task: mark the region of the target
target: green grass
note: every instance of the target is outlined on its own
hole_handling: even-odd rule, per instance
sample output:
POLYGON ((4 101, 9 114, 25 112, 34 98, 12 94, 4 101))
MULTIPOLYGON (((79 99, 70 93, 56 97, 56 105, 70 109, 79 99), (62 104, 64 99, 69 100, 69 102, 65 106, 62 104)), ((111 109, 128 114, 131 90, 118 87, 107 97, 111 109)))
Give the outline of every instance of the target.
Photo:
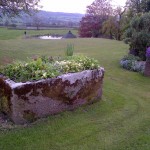
POLYGON ((15 129, 6 131, 0 130, 0 150, 34 150, 32 149, 40 150, 150 150, 150 82, 150 78, 145 77, 140 74, 121 69, 119 65, 119 60, 127 53, 128 45, 126 45, 122 42, 112 40, 100 39, 83 39, 43 40, 33 39, 28 40, 17 38, 18 39, 0 40, 0 55, 1 65, 5 64, 14 59, 24 60, 28 57, 31 57, 35 55, 50 55, 54 56, 59 55, 64 55, 64 52, 66 45, 72 43, 75 49, 74 53, 80 53, 98 59, 100 63, 105 69, 105 73, 103 89, 103 96, 101 101, 90 105, 81 107, 73 111, 64 112, 58 115, 49 117, 40 121, 38 121, 28 127, 19 127, 15 129))
MULTIPOLYGON (((72 33, 77 35, 77 31, 73 29, 68 29, 66 28, 67 29, 63 28, 65 29, 61 28, 51 28, 53 29, 45 30, 27 30, 26 29, 27 33, 27 36, 37 35, 52 34, 58 34, 63 35, 65 34, 70 30, 72 31, 72 33)), ((24 32, 25 30, 16 30, 11 29, 3 28, 0 27, 0 40, 5 40, 14 39, 18 38, 16 39, 20 39, 24 38, 24 32)))

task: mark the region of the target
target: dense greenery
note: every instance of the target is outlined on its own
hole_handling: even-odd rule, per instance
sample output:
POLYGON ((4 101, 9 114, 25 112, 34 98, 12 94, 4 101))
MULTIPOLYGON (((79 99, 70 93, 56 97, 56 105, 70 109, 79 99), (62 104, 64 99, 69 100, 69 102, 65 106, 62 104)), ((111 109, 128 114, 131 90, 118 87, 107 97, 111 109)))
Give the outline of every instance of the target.
MULTIPOLYGON (((129 32, 129 25, 133 23, 134 17, 139 17, 139 16, 149 12, 150 10, 150 0, 127 0, 125 7, 114 7, 114 5, 112 5, 111 1, 107 0, 94 0, 92 4, 88 6, 87 5, 87 10, 85 16, 82 17, 80 24, 79 31, 79 35, 82 37, 104 37, 112 39, 121 40, 125 37, 123 36, 125 31, 129 32)), ((141 34, 136 33, 136 32, 140 32, 138 31, 133 31, 137 34, 133 36, 140 36, 139 40, 144 46, 143 41, 144 41, 148 38, 146 34, 141 32, 141 34), (140 38, 143 36, 142 40, 140 38)), ((149 27, 148 20, 148 15, 146 16, 145 14, 145 18, 141 19, 141 24, 139 25, 139 29, 143 27, 141 27, 146 21, 145 28, 147 25, 147 29, 149 27)), ((142 55, 144 54, 139 54, 142 55)), ((139 56, 142 57, 144 56, 139 56)))
MULTIPOLYGON (((149 131, 150 123, 150 102, 149 104, 150 96, 150 79, 134 72, 127 71, 119 66, 118 62, 127 52, 128 46, 122 42, 112 40, 89 38, 80 39, 79 37, 71 40, 75 47, 75 53, 82 54, 97 59, 99 62, 105 69, 102 100, 101 101, 91 105, 78 108, 74 111, 64 112, 58 115, 48 117, 47 119, 43 119, 28 126, 21 126, 5 125, 7 124, 0 125, 0 149, 5 150, 34 150, 32 149, 41 150, 50 150, 48 149, 57 150, 123 150, 149 150, 150 144, 150 135, 149 131)), ((60 55, 63 56, 66 45, 70 43, 70 40, 65 39, 59 40, 48 40, 30 39, 14 38, 16 37, 9 38, 6 40, 0 40, 0 64, 3 65, 13 60, 26 60, 27 57, 31 57, 37 55, 56 56, 60 55)), ((2 35, 8 34, 9 30, 5 30, 5 34, 2 35)))
POLYGON ((131 12, 135 14, 138 13, 142 13, 149 12, 150 10, 150 0, 127 0, 127 5, 130 10, 131 11, 133 11, 131 12))
POLYGON ((140 57, 143 60, 145 60, 146 56, 145 57, 147 47, 149 47, 150 45, 150 13, 146 13, 143 15, 139 16, 135 16, 131 21, 130 26, 127 30, 125 34, 126 36, 126 37, 125 41, 130 44, 130 50, 134 50, 133 49, 136 51, 136 55, 140 57))
POLYGON ((20 82, 30 81, 48 78, 52 78, 62 74, 73 72, 77 72, 90 69, 97 69, 100 67, 97 60, 93 59, 83 56, 69 56, 63 59, 59 58, 58 60, 54 60, 51 56, 50 58, 43 56, 43 57, 35 59, 36 60, 28 60, 28 62, 23 62, 19 61, 12 64, 7 65, 7 66, 0 69, 0 73, 4 74, 7 77, 13 80, 13 81, 20 82))

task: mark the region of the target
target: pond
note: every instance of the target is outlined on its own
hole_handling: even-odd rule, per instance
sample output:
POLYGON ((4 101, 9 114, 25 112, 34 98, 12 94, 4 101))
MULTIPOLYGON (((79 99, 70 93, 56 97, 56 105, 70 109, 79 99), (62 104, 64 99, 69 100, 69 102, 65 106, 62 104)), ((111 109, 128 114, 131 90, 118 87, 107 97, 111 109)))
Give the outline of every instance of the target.
POLYGON ((37 37, 44 40, 49 39, 62 39, 62 36, 55 36, 46 35, 42 36, 37 37))

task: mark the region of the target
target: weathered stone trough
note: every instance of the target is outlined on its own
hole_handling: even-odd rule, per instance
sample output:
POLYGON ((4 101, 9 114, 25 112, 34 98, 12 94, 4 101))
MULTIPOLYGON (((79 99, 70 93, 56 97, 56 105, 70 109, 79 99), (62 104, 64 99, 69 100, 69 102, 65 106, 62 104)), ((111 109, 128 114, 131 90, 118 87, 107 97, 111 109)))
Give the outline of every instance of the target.
POLYGON ((75 73, 71 73, 62 75, 55 78, 44 79, 37 81, 21 83, 17 83, 1 75, 0 78, 0 111, 5 112, 13 122, 17 124, 22 124, 26 123, 31 122, 39 118, 54 114, 67 110, 71 110, 75 108, 84 104, 88 104, 101 99, 102 93, 102 86, 104 74, 104 69, 102 68, 92 70, 86 70, 81 72, 75 73))

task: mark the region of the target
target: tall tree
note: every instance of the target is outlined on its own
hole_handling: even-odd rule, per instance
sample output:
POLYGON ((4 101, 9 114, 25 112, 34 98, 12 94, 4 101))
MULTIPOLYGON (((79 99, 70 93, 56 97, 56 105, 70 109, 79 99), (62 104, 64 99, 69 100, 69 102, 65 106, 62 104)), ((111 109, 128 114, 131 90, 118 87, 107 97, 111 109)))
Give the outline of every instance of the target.
POLYGON ((125 8, 117 7, 118 8, 114 9, 114 15, 109 17, 109 19, 108 19, 103 23, 103 27, 102 29, 103 33, 111 39, 113 38, 117 40, 121 40, 123 33, 123 22, 124 18, 123 16, 125 12, 126 9, 125 8))
POLYGON ((91 5, 87 6, 87 12, 86 10, 87 14, 95 16, 100 16, 106 18, 108 18, 113 11, 111 10, 113 10, 110 3, 112 1, 110 0, 95 0, 91 5))
POLYGON ((143 12, 149 12, 150 10, 150 0, 141 0, 141 8, 143 12))
POLYGON ((80 22, 80 24, 79 33, 80 37, 98 37, 99 35, 99 30, 101 27, 102 23, 101 23, 99 18, 98 16, 86 15, 85 15, 80 22))
POLYGON ((33 22, 33 26, 35 26, 38 31, 40 26, 41 26, 42 22, 40 15, 39 17, 38 14, 35 13, 35 14, 32 15, 33 22))
POLYGON ((0 0, 0 15, 5 14, 13 16, 14 15, 18 15, 21 10, 26 11, 24 12, 29 12, 29 10, 32 10, 38 7, 38 4, 40 0, 0 0))
POLYGON ((150 0, 127 0, 126 4, 128 8, 134 12, 135 14, 139 13, 143 13, 148 12, 150 11, 150 0))
POLYGON ((108 37, 108 38, 113 39, 113 38, 117 39, 117 27, 115 26, 117 26, 116 22, 116 18, 115 17, 111 17, 103 23, 102 29, 102 33, 108 37))
POLYGON ((117 17, 116 22, 116 30, 117 28, 116 36, 117 34, 116 38, 117 40, 121 40, 121 37, 123 33, 123 25, 122 27, 123 23, 123 16, 126 10, 126 8, 121 9, 123 8, 120 7, 117 7, 115 10, 115 16, 117 17))
POLYGON ((141 0, 127 0, 126 4, 129 9, 130 9, 135 13, 140 13, 141 11, 141 0))
POLYGON ((91 5, 87 6, 87 9, 86 14, 82 19, 80 23, 79 34, 82 37, 96 37, 101 36, 102 30, 102 26, 103 22, 107 20, 112 12, 112 8, 110 4, 110 0, 95 0, 91 5))

